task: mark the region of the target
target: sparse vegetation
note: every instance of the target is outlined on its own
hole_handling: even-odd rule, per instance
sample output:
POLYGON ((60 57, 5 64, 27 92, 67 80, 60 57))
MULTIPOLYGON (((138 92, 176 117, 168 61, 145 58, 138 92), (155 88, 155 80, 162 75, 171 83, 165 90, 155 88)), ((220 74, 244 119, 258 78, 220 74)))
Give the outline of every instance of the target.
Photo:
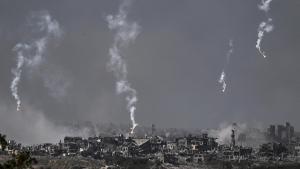
POLYGON ((2 151, 6 148, 8 144, 6 140, 6 135, 2 135, 0 132, 0 147, 2 151))
MULTIPOLYGON (((36 164, 37 162, 37 160, 36 159, 31 157, 29 152, 25 152, 21 151, 22 152, 12 153, 11 158, 11 159, 6 161, 2 164, 0 164, 0 169, 31 169, 33 164, 36 164)), ((0 135, 0 143, 2 151, 8 146, 8 142, 6 140, 6 136, 1 134, 0 135)))

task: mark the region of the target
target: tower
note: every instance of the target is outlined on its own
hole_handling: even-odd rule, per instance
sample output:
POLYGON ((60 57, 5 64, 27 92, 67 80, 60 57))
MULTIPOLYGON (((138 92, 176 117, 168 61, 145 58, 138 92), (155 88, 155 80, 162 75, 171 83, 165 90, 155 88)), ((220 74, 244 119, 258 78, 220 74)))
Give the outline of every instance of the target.
POLYGON ((153 137, 155 133, 156 129, 155 130, 155 126, 156 125, 152 124, 151 131, 151 136, 153 137))
POLYGON ((235 147, 235 131, 236 130, 232 129, 231 140, 231 146, 234 147, 235 147))

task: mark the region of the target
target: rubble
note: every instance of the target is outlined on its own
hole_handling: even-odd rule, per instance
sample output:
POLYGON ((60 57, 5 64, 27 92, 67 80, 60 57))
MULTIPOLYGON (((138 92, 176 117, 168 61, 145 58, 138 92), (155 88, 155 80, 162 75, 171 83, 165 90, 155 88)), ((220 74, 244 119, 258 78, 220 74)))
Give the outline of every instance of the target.
MULTIPOLYGON (((236 134, 233 128, 230 135, 231 141, 229 144, 218 144, 217 138, 211 137, 206 133, 200 133, 197 135, 190 135, 179 137, 169 137, 159 136, 152 132, 151 136, 140 137, 132 136, 126 137, 122 134, 114 136, 98 136, 86 138, 78 137, 65 137, 64 140, 56 144, 48 143, 29 146, 23 146, 14 141, 10 141, 5 151, 0 152, 2 155, 15 153, 22 150, 29 151, 31 155, 37 157, 41 162, 44 157, 50 159, 46 164, 52 166, 51 168, 60 168, 58 166, 65 166, 67 169, 74 165, 81 166, 88 166, 88 163, 95 164, 104 168, 127 168, 133 165, 142 168, 199 168, 223 168, 238 167, 251 168, 268 166, 265 164, 284 165, 297 165, 300 160, 300 140, 293 132, 286 130, 293 127, 289 123, 287 129, 281 130, 289 134, 279 134, 283 139, 279 140, 272 126, 266 134, 269 138, 269 142, 262 144, 257 148, 241 144, 237 140, 239 139, 244 140, 248 137, 243 133, 236 134)), ((87 168, 93 168, 92 165, 87 168)))

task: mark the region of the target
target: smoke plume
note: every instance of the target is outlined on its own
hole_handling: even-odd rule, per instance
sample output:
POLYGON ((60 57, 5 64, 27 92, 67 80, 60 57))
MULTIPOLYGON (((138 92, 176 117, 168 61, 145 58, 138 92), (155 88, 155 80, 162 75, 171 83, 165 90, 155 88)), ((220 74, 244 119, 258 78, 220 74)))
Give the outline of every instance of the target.
MULTIPOLYGON (((261 48, 261 43, 265 34, 271 32, 274 28, 274 26, 272 24, 272 18, 268 17, 267 17, 267 21, 265 21, 261 22, 258 28, 258 38, 256 42, 256 47, 260 53, 264 58, 266 58, 266 54, 265 53, 261 48)), ((272 0, 262 0, 260 5, 259 3, 258 7, 259 9, 265 12, 266 16, 267 16, 269 9, 270 11, 270 2, 271 4, 272 0)))
POLYGON ((226 72, 228 64, 229 64, 230 58, 233 52, 233 42, 231 39, 229 42, 229 49, 226 55, 226 61, 223 69, 219 79, 218 81, 222 86, 222 92, 225 92, 227 84, 226 81, 226 72))
POLYGON ((57 21, 51 18, 50 14, 46 11, 41 11, 43 12, 34 13, 31 18, 30 22, 35 22, 30 24, 32 26, 32 30, 37 30, 36 34, 42 34, 42 36, 38 38, 31 39, 27 42, 17 43, 13 49, 13 50, 17 55, 17 63, 16 67, 12 70, 13 78, 10 88, 13 96, 16 101, 17 105, 17 111, 20 111, 21 105, 21 100, 19 94, 19 85, 21 78, 22 72, 25 67, 32 70, 38 67, 41 63, 45 54, 46 48, 50 38, 59 38, 62 33, 61 29, 57 21))
POLYGON ((50 68, 48 63, 47 68, 47 69, 45 69, 42 73, 42 77, 45 89, 46 88, 47 88, 49 95, 58 101, 61 101, 67 94, 67 92, 70 86, 71 86, 72 80, 66 73, 56 66, 51 66, 50 68))
POLYGON ((225 92, 227 84, 226 83, 226 79, 225 81, 226 75, 224 69, 221 74, 218 82, 221 84, 222 84, 222 92, 225 92))
POLYGON ((138 124, 136 123, 135 118, 136 103, 138 99, 136 89, 132 88, 127 78, 127 65, 124 59, 124 55, 121 55, 123 49, 127 47, 129 43, 135 40, 140 31, 140 26, 136 22, 132 22, 128 21, 127 17, 129 8, 131 5, 131 0, 124 0, 119 7, 119 12, 115 15, 108 15, 106 18, 110 30, 115 31, 114 41, 112 45, 109 50, 110 60, 108 64, 109 70, 113 72, 117 80, 116 85, 116 92, 119 94, 125 94, 127 103, 127 109, 130 113, 130 117, 132 124, 131 130, 131 134, 133 134, 135 128, 138 124))
POLYGON ((218 144, 222 144, 220 145, 226 144, 230 144, 231 140, 232 129, 233 131, 234 129, 237 135, 238 135, 243 132, 246 128, 246 124, 233 124, 223 123, 223 125, 222 123, 218 129, 213 129, 209 131, 209 135, 213 137, 216 137, 217 139, 218 144))
POLYGON ((246 146, 257 147, 262 144, 267 142, 267 138, 266 138, 264 133, 259 129, 255 128, 252 128, 248 126, 244 123, 235 123, 231 124, 227 123, 222 123, 219 127, 218 129, 212 129, 208 131, 209 136, 217 138, 217 140, 218 144, 223 145, 230 145, 231 141, 231 137, 232 131, 233 129, 235 132, 235 139, 237 144, 240 145, 246 146))
POLYGON ((15 111, 14 112, 14 107, 7 105, 9 104, 4 104, 2 100, 0 100, 0 119, 6 119, 0 122, 1 133, 5 133, 11 139, 15 140, 23 144, 28 145, 46 143, 56 143, 60 140, 67 136, 80 136, 86 138, 97 135, 92 131, 91 127, 87 124, 77 127, 73 125, 65 124, 55 123, 49 120, 44 114, 44 112, 32 106, 25 100, 22 103, 22 112, 21 114, 15 111))

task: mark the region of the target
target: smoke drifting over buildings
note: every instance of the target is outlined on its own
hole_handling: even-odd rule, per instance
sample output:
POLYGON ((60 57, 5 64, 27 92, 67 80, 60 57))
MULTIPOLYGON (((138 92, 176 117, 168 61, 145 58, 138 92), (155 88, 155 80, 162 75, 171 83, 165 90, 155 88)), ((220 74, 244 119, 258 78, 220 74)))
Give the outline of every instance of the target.
POLYGON ((232 141, 232 132, 233 130, 235 134, 236 144, 239 145, 255 147, 259 147, 261 144, 269 142, 268 141, 268 139, 267 139, 265 134, 263 133, 261 129, 259 129, 252 127, 247 126, 247 124, 243 123, 236 123, 230 124, 226 123, 222 123, 219 127, 218 129, 212 129, 208 130, 208 132, 209 136, 217 138, 217 142, 222 145, 223 144, 225 144, 230 145, 232 141))
POLYGON ((113 72, 117 80, 116 85, 116 90, 118 94, 125 94, 126 99, 127 103, 127 109, 130 113, 130 118, 132 123, 131 132, 129 133, 133 134, 134 130, 137 126, 135 118, 136 102, 138 101, 136 89, 132 88, 130 83, 127 78, 127 66, 122 49, 126 47, 131 42, 135 40, 140 31, 140 26, 135 22, 131 22, 127 20, 128 11, 131 5, 132 1, 130 0, 123 0, 119 8, 118 14, 114 16, 109 14, 106 18, 109 25, 109 29, 116 31, 113 44, 111 48, 109 49, 109 53, 111 57, 108 65, 109 69, 113 72))

